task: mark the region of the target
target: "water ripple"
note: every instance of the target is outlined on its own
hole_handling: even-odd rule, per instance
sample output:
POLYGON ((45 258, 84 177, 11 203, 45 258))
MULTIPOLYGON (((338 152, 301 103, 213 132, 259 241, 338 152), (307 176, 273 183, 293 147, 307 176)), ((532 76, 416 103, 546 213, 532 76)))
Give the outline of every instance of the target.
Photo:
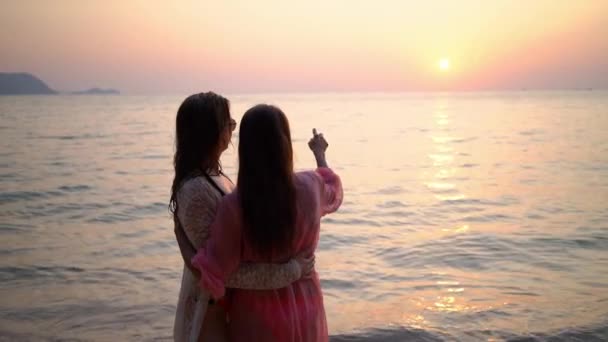
POLYGON ((0 193, 0 205, 13 202, 28 201, 40 199, 46 199, 63 195, 63 193, 58 191, 13 191, 11 192, 4 192, 0 193))

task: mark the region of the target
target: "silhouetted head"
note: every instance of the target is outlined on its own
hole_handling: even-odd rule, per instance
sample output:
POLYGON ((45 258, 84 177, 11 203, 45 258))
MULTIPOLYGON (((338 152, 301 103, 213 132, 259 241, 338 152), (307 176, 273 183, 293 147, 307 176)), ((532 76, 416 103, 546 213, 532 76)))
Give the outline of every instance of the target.
POLYGON ((261 104, 253 107, 245 113, 241 122, 239 134, 239 158, 238 193, 243 215, 245 235, 255 249, 257 253, 269 257, 273 255, 280 255, 288 248, 292 240, 296 216, 295 193, 295 186, 293 182, 293 156, 289 123, 284 113, 278 107, 261 104))
POLYGON ((173 182, 170 203, 170 210, 175 214, 177 209, 176 194, 184 179, 203 172, 217 173, 221 170, 220 155, 229 146, 232 131, 237 124, 230 118, 229 101, 225 98, 212 92, 206 92, 192 95, 186 98, 180 106, 177 113, 176 124, 174 166, 175 174, 173 182))

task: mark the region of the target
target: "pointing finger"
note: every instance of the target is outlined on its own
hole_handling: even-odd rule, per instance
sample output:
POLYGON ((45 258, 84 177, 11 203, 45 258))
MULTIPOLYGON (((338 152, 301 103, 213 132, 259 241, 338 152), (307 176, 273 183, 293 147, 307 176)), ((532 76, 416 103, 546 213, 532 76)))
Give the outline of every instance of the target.
POLYGON ((316 136, 318 135, 317 132, 316 128, 313 128, 313 136, 317 137, 316 136))

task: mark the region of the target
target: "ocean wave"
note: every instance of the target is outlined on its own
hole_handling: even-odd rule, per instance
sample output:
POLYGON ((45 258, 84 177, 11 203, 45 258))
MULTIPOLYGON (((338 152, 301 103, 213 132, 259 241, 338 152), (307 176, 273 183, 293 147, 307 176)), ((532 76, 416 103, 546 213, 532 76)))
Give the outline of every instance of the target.
POLYGON ((438 204, 439 206, 462 205, 470 205, 493 206, 498 206, 503 207, 515 205, 520 204, 520 200, 514 197, 508 196, 504 196, 494 200, 474 198, 448 199, 442 201, 438 204))
POLYGON ((61 196, 65 194, 60 191, 11 191, 9 192, 4 192, 0 193, 0 205, 8 203, 24 201, 29 201, 41 199, 46 199, 61 196))
MULTIPOLYGON (((462 332, 452 331, 446 331, 444 334, 437 331, 402 327, 374 328, 356 332, 330 336, 330 341, 334 342, 369 341, 412 341, 419 342, 458 341, 492 341, 499 340, 513 342, 540 342, 544 341, 557 342, 605 342, 608 338, 608 323, 603 323, 597 325, 586 327, 565 327, 554 332, 549 333, 533 332, 526 334, 516 334, 502 330, 470 330, 462 332)), ((492 315, 496 315, 495 311, 492 315)))
POLYGON ((329 341, 336 342, 351 342, 360 341, 379 342, 408 341, 435 342, 444 341, 441 335, 420 329, 399 327, 395 328, 374 328, 357 332, 331 336, 329 341))
POLYGON ((47 136, 39 136, 36 138, 40 139, 61 140, 72 140, 93 139, 99 139, 108 137, 108 135, 100 134, 96 134, 86 133, 88 134, 74 135, 61 135, 51 136, 53 135, 47 136))
POLYGON ((376 207, 387 209, 401 207, 405 207, 409 206, 405 204, 400 201, 392 200, 390 201, 386 201, 376 205, 378 206, 376 207))
POLYGON ((13 234, 17 234, 25 232, 34 228, 34 226, 30 224, 18 223, 0 223, 0 233, 13 234))
POLYGON ((90 185, 82 184, 78 184, 74 185, 66 185, 59 187, 59 190, 66 192, 82 192, 87 191, 93 189, 90 185))
POLYGON ((87 220, 90 223, 111 223, 126 222, 143 218, 149 216, 153 216, 163 212, 168 212, 168 207, 167 203, 157 202, 146 204, 147 205, 127 205, 123 210, 104 213, 96 216, 87 220))

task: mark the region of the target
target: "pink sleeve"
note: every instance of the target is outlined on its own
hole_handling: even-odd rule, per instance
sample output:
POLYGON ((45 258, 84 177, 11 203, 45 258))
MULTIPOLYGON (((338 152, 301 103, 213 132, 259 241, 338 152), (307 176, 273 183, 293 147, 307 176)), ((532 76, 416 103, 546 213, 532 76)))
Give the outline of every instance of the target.
POLYGON ((213 297, 218 299, 224 296, 225 290, 225 283, 231 274, 236 271, 240 263, 241 255, 241 230, 238 216, 229 200, 234 198, 225 197, 220 204, 214 221, 210 229, 211 236, 204 247, 200 248, 195 256, 191 260, 193 267, 197 268, 201 273, 200 286, 208 290, 213 297))
POLYGON ((341 181, 339 176, 333 172, 330 168, 321 167, 316 169, 316 174, 320 177, 321 183, 321 189, 320 193, 321 199, 321 215, 323 216, 327 214, 335 212, 341 205, 343 198, 343 190, 341 181))

